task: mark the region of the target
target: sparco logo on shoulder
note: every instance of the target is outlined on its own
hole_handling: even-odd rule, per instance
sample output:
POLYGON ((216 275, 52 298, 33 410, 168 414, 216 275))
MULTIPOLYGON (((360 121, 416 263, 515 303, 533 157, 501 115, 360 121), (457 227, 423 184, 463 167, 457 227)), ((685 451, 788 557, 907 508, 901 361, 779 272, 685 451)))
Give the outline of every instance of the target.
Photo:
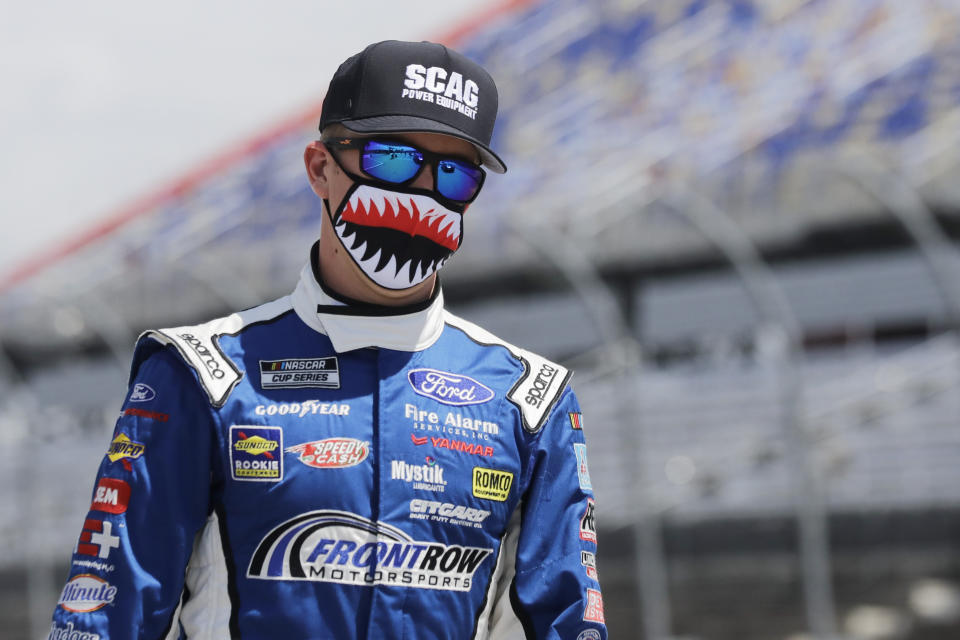
POLYGON ((265 535, 253 555, 247 571, 248 578, 261 579, 314 581, 371 587, 377 585, 460 591, 470 591, 475 571, 491 553, 493 549, 415 540, 398 528, 351 513, 331 510, 305 513, 284 522, 265 535))
POLYGON ((445 404, 457 406, 480 404, 490 401, 495 395, 494 391, 474 379, 467 376, 425 368, 408 371, 408 379, 414 391, 418 394, 445 404))
POLYGON ((226 375, 221 367, 216 357, 205 344, 202 343, 200 339, 193 335, 188 333, 178 334, 178 337, 188 344, 193 351, 200 357, 205 367, 215 379, 221 379, 226 375))
POLYGON ((549 364, 544 363, 537 374, 532 387, 528 390, 524 401, 529 405, 539 408, 542 404, 545 396, 557 375, 557 369, 549 364))

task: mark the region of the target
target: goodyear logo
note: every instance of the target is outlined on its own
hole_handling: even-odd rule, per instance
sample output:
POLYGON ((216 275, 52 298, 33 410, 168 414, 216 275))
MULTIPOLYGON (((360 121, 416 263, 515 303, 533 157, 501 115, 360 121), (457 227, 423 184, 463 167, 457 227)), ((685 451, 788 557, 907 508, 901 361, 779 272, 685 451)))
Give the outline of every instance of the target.
POLYGON ((478 498, 504 502, 507 498, 513 483, 514 473, 506 471, 477 467, 473 467, 473 495, 478 498))
POLYGON ((145 450, 145 445, 141 443, 133 441, 125 434, 121 433, 115 437, 108 448, 107 457, 112 462, 127 458, 132 459, 137 459, 141 457, 145 450))
POLYGON ((249 425, 234 425, 230 431, 231 444, 230 451, 232 476, 235 480, 278 481, 283 477, 283 456, 279 453, 282 446, 282 429, 278 427, 264 427, 249 425))

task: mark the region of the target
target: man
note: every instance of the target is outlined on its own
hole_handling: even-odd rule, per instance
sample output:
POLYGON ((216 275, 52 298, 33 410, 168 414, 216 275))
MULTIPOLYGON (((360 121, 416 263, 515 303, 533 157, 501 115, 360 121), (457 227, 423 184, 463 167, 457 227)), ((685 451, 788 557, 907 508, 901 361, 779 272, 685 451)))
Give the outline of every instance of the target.
POLYGON ((489 146, 497 108, 496 86, 481 66, 438 44, 388 41, 372 45, 342 64, 329 85, 320 120, 321 140, 307 145, 304 157, 309 184, 325 204, 320 237, 292 295, 203 325, 147 332, 137 343, 128 395, 101 467, 66 586, 58 602, 50 638, 411 638, 556 638, 586 640, 606 637, 595 559, 594 505, 579 411, 566 368, 507 343, 444 310, 437 272, 461 244, 463 216, 484 182, 482 165, 499 174, 507 169, 489 146))

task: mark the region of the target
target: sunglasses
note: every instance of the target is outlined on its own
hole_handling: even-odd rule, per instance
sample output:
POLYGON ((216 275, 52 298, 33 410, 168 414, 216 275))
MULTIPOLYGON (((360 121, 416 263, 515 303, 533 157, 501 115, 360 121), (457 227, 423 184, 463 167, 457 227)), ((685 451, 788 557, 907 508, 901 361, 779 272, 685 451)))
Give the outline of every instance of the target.
POLYGON ((427 151, 403 142, 380 139, 359 139, 333 137, 322 140, 331 150, 360 149, 360 170, 368 177, 393 185, 406 185, 414 181, 425 166, 430 165, 434 170, 434 191, 444 198, 461 205, 472 202, 478 194, 486 176, 482 168, 468 161, 427 151))

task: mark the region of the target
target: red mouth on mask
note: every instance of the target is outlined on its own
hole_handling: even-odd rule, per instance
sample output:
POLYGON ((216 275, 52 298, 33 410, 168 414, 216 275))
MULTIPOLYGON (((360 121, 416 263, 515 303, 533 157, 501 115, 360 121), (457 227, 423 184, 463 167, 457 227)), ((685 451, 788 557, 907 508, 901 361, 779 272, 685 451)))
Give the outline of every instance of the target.
POLYGON ((380 227, 402 232, 411 236, 420 236, 453 251, 459 247, 461 218, 460 214, 444 209, 428 197, 416 194, 394 193, 382 190, 361 187, 352 194, 341 213, 341 219, 347 222, 368 227, 380 227))

